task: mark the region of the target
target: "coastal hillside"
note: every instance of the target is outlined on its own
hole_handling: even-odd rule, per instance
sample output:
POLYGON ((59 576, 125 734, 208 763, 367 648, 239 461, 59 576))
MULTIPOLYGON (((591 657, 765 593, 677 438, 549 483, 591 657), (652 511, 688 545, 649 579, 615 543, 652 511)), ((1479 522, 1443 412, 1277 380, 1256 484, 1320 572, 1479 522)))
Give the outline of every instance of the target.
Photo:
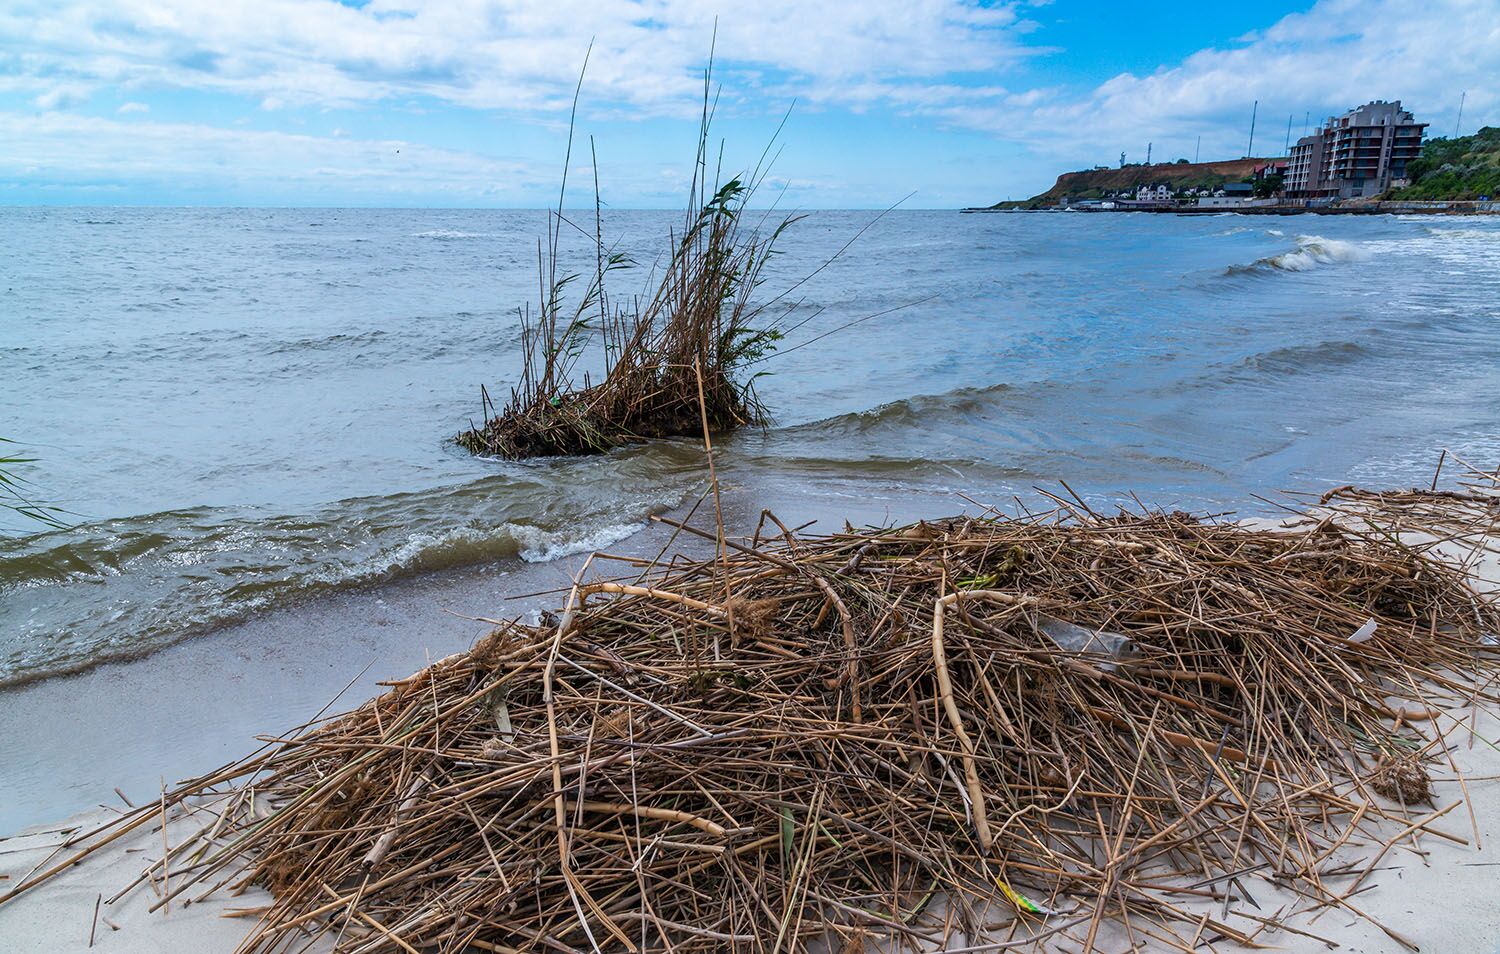
POLYGON ((1199 163, 1176 162, 1068 172, 1061 174, 1050 189, 1026 200, 995 203, 993 209, 1020 208, 1040 208, 1057 205, 1065 197, 1071 200, 1097 198, 1146 185, 1165 183, 1175 191, 1187 189, 1216 188, 1227 182, 1245 181, 1252 176, 1256 167, 1273 160, 1266 158, 1243 158, 1199 163))
POLYGON ((1421 156, 1410 163, 1408 170, 1412 184, 1393 193, 1393 198, 1413 200, 1473 200, 1485 196, 1500 196, 1500 127, 1482 127, 1475 135, 1452 138, 1435 138, 1424 143, 1421 156))

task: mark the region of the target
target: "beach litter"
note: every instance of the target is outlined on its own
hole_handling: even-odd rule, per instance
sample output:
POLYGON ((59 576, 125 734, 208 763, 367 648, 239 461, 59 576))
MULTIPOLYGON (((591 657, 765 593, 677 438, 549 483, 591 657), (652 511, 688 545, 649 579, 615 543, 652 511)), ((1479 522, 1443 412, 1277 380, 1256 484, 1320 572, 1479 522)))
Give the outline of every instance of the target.
MULTIPOLYGON (((148 861, 135 891, 157 890, 156 909, 260 884, 275 900, 250 910, 245 951, 297 951, 316 941, 338 951, 820 951, 964 948, 1094 949, 1105 932, 1124 929, 1132 946, 1190 949, 1201 943, 1265 944, 1292 914, 1329 906, 1374 921, 1348 899, 1371 872, 1344 852, 1437 832, 1431 815, 1408 813, 1444 752, 1443 723, 1471 705, 1493 705, 1498 610, 1460 565, 1434 557, 1434 542, 1476 530, 1490 506, 1477 493, 1445 501, 1401 495, 1330 499, 1289 526, 1259 527, 1157 512, 1101 516, 1078 505, 1040 514, 975 516, 814 536, 786 530, 723 543, 711 558, 648 562, 596 555, 590 568, 623 559, 615 579, 579 574, 556 616, 500 623, 468 651, 437 662, 355 709, 268 739, 262 749, 73 838, 46 867, 0 890, 0 906, 122 837, 193 810, 202 824, 148 861), (1295 897, 1293 910, 1259 910, 1249 887, 1252 874, 1295 897)), ((1396 946, 1414 942, 1381 925, 1396 946)))

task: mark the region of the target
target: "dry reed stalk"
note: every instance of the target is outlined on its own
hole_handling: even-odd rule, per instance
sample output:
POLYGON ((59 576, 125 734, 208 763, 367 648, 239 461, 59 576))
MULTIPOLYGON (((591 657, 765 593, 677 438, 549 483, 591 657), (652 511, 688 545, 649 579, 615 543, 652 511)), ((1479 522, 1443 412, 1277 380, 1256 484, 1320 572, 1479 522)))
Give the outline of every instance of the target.
MULTIPOLYGON (((1370 875, 1375 865, 1340 861, 1353 843, 1394 846, 1454 807, 1418 816, 1372 799, 1364 780, 1394 757, 1429 759, 1438 719, 1412 721, 1403 711, 1448 715, 1450 701, 1492 703, 1500 614, 1461 571, 1403 538, 1477 537, 1483 501, 1463 501, 1456 516, 1429 499, 1399 498, 1400 534, 1378 530, 1396 499, 1345 496, 1290 529, 1255 528, 1160 514, 1103 517, 1073 508, 1014 520, 997 514, 812 538, 784 529, 774 543, 727 543, 712 559, 660 567, 628 583, 577 581, 560 621, 544 627, 507 623, 468 652, 442 660, 354 710, 288 734, 251 758, 189 783, 95 834, 77 855, 13 887, 0 904, 168 809, 210 798, 220 808, 208 849, 183 838, 145 873, 171 883, 162 904, 254 881, 273 893, 244 950, 289 951, 326 928, 339 951, 812 950, 829 925, 844 936, 935 937, 923 910, 941 892, 959 931, 980 944, 979 910, 1010 897, 1026 926, 1001 949, 1094 943, 1104 920, 1185 950, 1209 935, 1252 940, 1225 922, 1252 872, 1307 899, 1367 917, 1332 874, 1370 875), (757 621, 731 640, 726 584, 757 621), (1088 651, 1059 644, 1057 620, 1098 635, 1088 651), (690 641, 722 648, 712 661, 678 649, 690 641)), ((1254 934, 1281 923, 1259 912, 1254 934)))

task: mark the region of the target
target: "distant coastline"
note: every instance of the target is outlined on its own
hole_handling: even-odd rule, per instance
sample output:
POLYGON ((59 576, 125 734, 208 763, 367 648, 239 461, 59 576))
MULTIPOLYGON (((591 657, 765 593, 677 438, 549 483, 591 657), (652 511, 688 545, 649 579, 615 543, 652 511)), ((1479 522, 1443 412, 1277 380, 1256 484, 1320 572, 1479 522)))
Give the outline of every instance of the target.
POLYGON ((1255 169, 1276 160, 1270 157, 1187 163, 1130 164, 1115 168, 1099 168, 1061 173, 1051 188, 1028 199, 998 202, 993 205, 965 211, 997 211, 1050 209, 1089 200, 1102 200, 1121 192, 1134 192, 1144 186, 1165 185, 1174 192, 1204 189, 1212 191, 1227 183, 1243 181, 1253 176, 1255 169))
POLYGON ((1282 192, 1282 178, 1289 160, 1282 157, 1258 157, 1190 163, 1127 164, 1061 173, 1050 189, 1029 198, 960 210, 966 212, 1059 211, 1133 211, 1205 214, 1228 212, 1264 215, 1315 214, 1500 214, 1500 127, 1484 127, 1472 136, 1430 139, 1423 144, 1420 157, 1411 161, 1406 178, 1381 194, 1357 198, 1305 198, 1306 193, 1282 192))
POLYGON ((988 213, 1045 213, 1078 212, 1108 213, 1135 212, 1180 215, 1220 215, 1225 214, 1281 216, 1309 214, 1342 216, 1397 215, 1500 215, 1500 201, 1440 201, 1370 201, 1337 205, 1277 204, 1216 207, 1152 205, 1148 204, 1110 208, 1070 205, 1028 206, 1018 202, 1003 203, 988 207, 963 208, 958 211, 963 214, 988 213))

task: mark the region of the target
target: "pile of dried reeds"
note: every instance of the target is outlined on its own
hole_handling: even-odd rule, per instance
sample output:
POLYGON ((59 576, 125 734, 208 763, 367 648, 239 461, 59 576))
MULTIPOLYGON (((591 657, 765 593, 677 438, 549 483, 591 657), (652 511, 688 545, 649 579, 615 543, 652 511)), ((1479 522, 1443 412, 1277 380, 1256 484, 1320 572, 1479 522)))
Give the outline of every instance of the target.
MULTIPOLYGON (((730 544, 711 561, 648 570, 619 582, 578 582, 559 618, 501 625, 470 652, 441 661, 353 711, 272 742, 265 751, 165 795, 159 812, 190 799, 212 797, 221 815, 151 868, 150 881, 169 885, 159 905, 254 880, 274 893, 245 949, 291 950, 322 934, 341 951, 678 951, 858 949, 870 934, 929 944, 960 929, 977 939, 996 900, 1019 913, 999 937, 1045 948, 1067 936, 1088 951, 1105 925, 1186 949, 1213 937, 1249 941, 1281 919, 1240 903, 1257 877, 1306 900, 1365 913, 1349 900, 1374 868, 1344 857, 1358 843, 1371 852, 1431 823, 1399 801, 1420 800, 1443 733, 1445 698, 1491 702, 1498 614, 1458 572, 1387 535, 1323 511, 1294 528, 1254 529, 1176 514, 1108 517, 1072 509, 1042 516, 966 518, 899 528, 730 544), (946 927, 925 916, 937 897, 949 914, 946 927)), ((156 819, 154 807, 124 817, 90 845, 156 819)))
POLYGON ((685 220, 680 234, 673 235, 653 288, 623 304, 609 297, 605 282, 612 273, 632 264, 622 255, 607 250, 596 205, 594 272, 575 306, 564 307, 564 290, 581 277, 578 273, 559 274, 559 239, 565 228, 583 230, 567 219, 562 200, 549 219, 548 243, 539 261, 541 300, 536 318, 522 312, 523 370, 506 407, 497 414, 482 393, 485 422, 458 435, 455 440, 472 453, 512 458, 591 454, 641 440, 731 430, 766 420, 751 380, 736 381, 737 371, 773 350, 782 333, 765 312, 779 300, 752 301, 777 240, 796 217, 747 222, 747 204, 768 171, 764 158, 748 173, 721 181, 710 167, 709 142, 712 106, 705 76, 704 109, 685 220), (604 377, 594 384, 587 373, 575 380, 580 359, 597 348, 602 351, 604 377))

